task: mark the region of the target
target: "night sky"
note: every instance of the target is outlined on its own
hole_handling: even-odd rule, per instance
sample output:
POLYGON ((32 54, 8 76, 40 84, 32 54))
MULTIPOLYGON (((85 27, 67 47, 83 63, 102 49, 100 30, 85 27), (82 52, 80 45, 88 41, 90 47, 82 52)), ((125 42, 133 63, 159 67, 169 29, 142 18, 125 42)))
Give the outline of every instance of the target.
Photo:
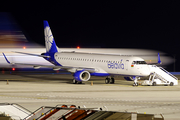
POLYGON ((79 45, 83 48, 92 48, 90 47, 99 48, 138 48, 158 50, 165 52, 172 56, 176 55, 177 62, 176 60, 177 70, 180 66, 180 54, 179 50, 180 32, 180 1, 168 0, 170 1, 143 1, 141 0, 135 1, 118 2, 106 0, 100 1, 86 1, 82 2, 62 0, 57 2, 32 3, 25 2, 20 5, 19 4, 15 7, 12 5, 13 8, 17 8, 19 12, 13 12, 13 10, 10 12, 20 26, 26 36, 28 40, 36 42, 40 44, 44 45, 44 40, 43 19, 48 21, 54 36, 56 42, 58 47, 75 47, 79 45))

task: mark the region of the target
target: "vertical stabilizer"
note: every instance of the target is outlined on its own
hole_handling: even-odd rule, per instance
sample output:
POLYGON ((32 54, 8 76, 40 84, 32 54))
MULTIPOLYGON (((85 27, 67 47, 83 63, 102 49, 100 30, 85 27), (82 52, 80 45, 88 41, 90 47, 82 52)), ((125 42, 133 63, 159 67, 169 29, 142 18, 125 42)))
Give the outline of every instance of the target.
POLYGON ((55 41, 54 42, 54 37, 53 36, 49 25, 47 21, 44 21, 44 30, 45 40, 46 52, 49 53, 54 53, 58 52, 55 41))

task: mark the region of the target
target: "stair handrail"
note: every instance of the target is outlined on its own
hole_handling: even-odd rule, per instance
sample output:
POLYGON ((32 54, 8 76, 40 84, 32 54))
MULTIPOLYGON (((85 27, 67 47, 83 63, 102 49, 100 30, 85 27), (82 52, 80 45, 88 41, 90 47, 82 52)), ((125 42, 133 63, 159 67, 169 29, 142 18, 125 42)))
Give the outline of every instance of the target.
POLYGON ((169 81, 165 79, 165 78, 158 74, 156 74, 160 79, 161 81, 165 82, 169 81))
POLYGON ((31 118, 34 114, 35 116, 35 112, 36 113, 44 108, 44 106, 42 106, 36 110, 23 119, 24 120, 26 120, 28 117, 28 120, 30 116, 31 118))
MULTIPOLYGON (((52 108, 47 111, 42 115, 35 119, 39 119, 45 116, 51 112, 51 110, 54 110, 58 108, 56 107, 49 107, 52 108)), ((45 108, 46 108, 46 107, 45 106, 45 108)), ((47 108, 48 108, 48 107, 47 106, 47 108)))
POLYGON ((26 109, 26 108, 16 103, 12 103, 11 105, 17 105, 12 107, 14 107, 25 113, 28 114, 27 112, 29 112, 31 114, 33 113, 30 110, 26 109), (18 108, 19 106, 20 108, 18 108), (15 107, 18 106, 18 107, 15 107), (22 108, 22 109, 19 109, 22 108), (23 109, 23 110, 22 110, 23 109))
POLYGON ((169 72, 163 68, 161 67, 159 67, 159 68, 168 74, 175 79, 178 80, 178 78, 173 75, 169 72))

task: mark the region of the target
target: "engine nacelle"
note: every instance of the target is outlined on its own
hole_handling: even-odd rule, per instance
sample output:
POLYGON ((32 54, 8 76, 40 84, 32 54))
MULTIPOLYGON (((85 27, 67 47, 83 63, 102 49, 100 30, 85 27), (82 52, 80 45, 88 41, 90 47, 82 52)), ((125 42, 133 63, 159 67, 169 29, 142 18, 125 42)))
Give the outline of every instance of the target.
POLYGON ((124 77, 125 80, 130 81, 134 81, 132 77, 124 77))
POLYGON ((134 77, 124 77, 124 79, 128 81, 132 81, 140 79, 140 77, 132 76, 134 77))
POLYGON ((74 73, 74 76, 75 80, 80 81, 88 81, 89 80, 91 76, 89 72, 88 71, 80 70, 82 71, 78 71, 74 73))
POLYGON ((42 66, 33 66, 34 69, 38 69, 42 66))

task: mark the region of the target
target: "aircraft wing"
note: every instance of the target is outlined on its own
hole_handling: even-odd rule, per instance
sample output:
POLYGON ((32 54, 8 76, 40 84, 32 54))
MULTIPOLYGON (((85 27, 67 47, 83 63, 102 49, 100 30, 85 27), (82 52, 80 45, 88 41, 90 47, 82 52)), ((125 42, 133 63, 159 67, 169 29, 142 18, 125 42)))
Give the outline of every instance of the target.
MULTIPOLYGON (((44 55, 40 55, 28 53, 21 52, 13 51, 11 52, 17 53, 29 55, 33 56, 44 57, 50 58, 50 56, 44 55)), ((4 56, 4 53, 3 54, 4 56)))
POLYGON ((33 64, 20 63, 16 63, 10 62, 7 58, 4 53, 2 53, 4 57, 7 62, 8 63, 12 65, 23 65, 32 66, 35 68, 33 69, 38 69, 42 67, 47 68, 52 68, 54 70, 64 69, 64 70, 79 69, 85 70, 90 72, 94 72, 98 71, 94 68, 79 67, 66 66, 62 66, 48 65, 33 64))

